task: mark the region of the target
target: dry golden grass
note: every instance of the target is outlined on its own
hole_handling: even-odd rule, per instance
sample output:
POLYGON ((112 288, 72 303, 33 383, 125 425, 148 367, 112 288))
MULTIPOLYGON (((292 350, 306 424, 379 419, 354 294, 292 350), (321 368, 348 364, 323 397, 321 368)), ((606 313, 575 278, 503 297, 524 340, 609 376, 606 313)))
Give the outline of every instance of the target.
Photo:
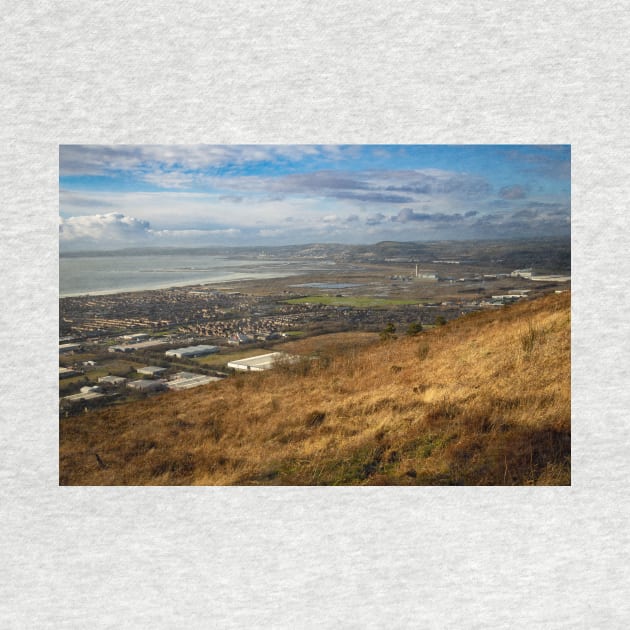
POLYGON ((60 422, 60 484, 199 484, 208 485, 423 484, 570 484, 570 295, 564 293, 490 312, 473 314, 417 336, 384 342, 361 336, 352 344, 315 338, 295 342, 293 350, 316 354, 316 358, 265 373, 239 374, 227 380, 192 391, 167 393, 154 398, 64 419, 60 422))

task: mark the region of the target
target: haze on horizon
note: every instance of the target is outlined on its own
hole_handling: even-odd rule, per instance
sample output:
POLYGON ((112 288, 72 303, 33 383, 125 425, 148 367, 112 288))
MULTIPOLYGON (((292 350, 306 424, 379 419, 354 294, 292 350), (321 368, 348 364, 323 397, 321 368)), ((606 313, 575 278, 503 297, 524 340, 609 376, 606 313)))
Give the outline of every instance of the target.
POLYGON ((120 249, 126 247, 286 245, 319 242, 356 244, 392 240, 403 241, 559 237, 570 237, 570 145, 60 145, 60 251, 120 249))

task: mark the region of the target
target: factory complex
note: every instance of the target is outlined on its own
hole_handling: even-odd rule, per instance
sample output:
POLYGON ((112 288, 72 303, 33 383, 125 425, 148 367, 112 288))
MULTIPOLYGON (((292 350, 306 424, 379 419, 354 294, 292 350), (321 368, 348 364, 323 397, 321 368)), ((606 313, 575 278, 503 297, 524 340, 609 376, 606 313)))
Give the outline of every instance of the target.
POLYGON ((195 345, 197 346, 192 346, 168 350, 165 352, 165 356, 179 358, 193 358, 218 353, 220 348, 216 346, 206 345, 195 345))
POLYGON ((178 372, 166 384, 169 389, 178 391, 181 390, 189 389, 221 380, 221 378, 213 376, 206 375, 188 372, 178 372))
POLYGON ((264 354, 238 360, 231 361, 227 363, 227 367, 235 370, 244 371, 262 371, 271 369, 276 366, 279 361, 295 362, 298 358, 282 352, 273 352, 264 354))

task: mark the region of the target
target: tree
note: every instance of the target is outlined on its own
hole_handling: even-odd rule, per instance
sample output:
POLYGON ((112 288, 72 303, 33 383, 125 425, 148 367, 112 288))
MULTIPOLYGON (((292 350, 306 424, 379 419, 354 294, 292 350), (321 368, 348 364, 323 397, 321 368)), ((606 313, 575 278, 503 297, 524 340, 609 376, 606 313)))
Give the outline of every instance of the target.
POLYGON ((423 329, 422 324, 419 322, 412 322, 414 323, 410 323, 407 329, 407 333, 405 333, 409 336, 414 336, 420 333, 423 329))
POLYGON ((443 316, 439 315, 441 316, 437 316, 435 320, 435 325, 438 326, 443 326, 446 324, 446 320, 443 316))

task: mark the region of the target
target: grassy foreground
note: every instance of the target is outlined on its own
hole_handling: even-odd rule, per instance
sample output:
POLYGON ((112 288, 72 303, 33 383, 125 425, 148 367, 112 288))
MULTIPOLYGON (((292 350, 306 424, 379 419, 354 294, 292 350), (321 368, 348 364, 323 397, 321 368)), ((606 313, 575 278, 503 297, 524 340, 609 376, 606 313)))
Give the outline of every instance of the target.
POLYGON ((99 410, 60 420, 60 483, 76 485, 117 484, 278 484, 307 485, 332 484, 475 485, 570 484, 571 415, 570 410, 570 294, 563 293, 489 312, 472 314, 416 336, 341 348, 322 347, 314 359, 305 359, 299 364, 282 366, 269 373, 244 374, 192 391, 167 393, 147 400, 99 410))

